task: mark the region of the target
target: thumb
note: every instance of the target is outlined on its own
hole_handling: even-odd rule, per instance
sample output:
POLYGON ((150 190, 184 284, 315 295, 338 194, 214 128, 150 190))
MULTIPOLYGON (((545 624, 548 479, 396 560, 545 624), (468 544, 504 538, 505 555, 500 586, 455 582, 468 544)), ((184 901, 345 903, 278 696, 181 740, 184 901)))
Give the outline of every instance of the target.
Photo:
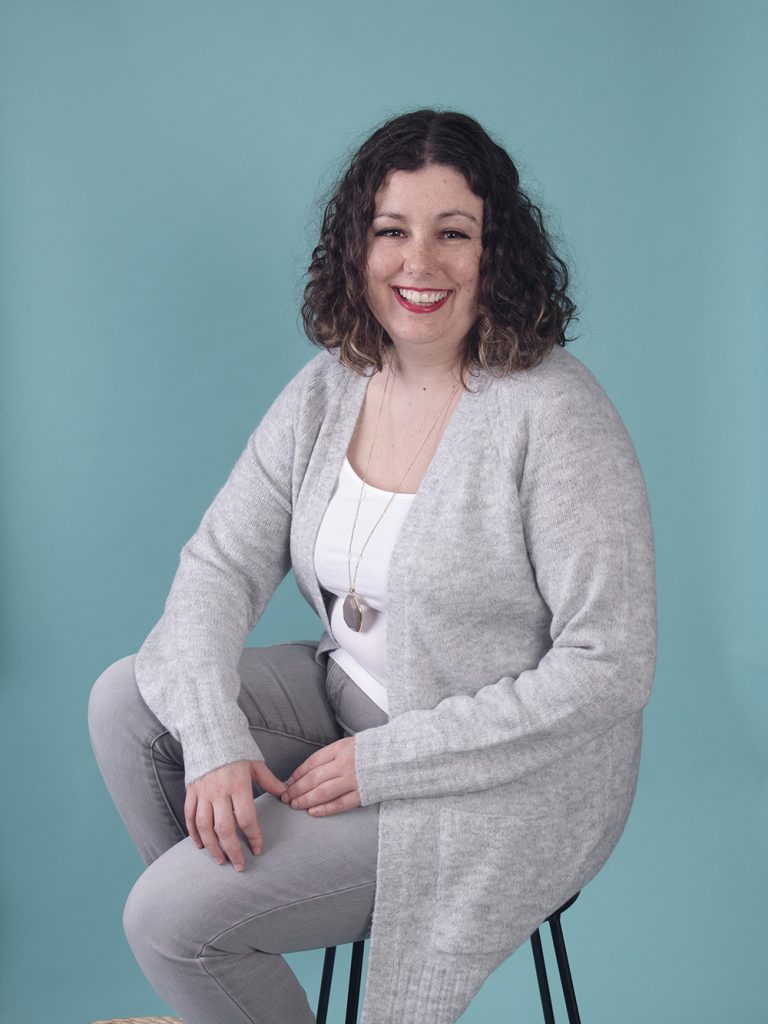
POLYGON ((274 795, 279 797, 287 790, 287 785, 277 778, 268 767, 265 761, 261 760, 251 761, 251 774, 253 779, 261 789, 274 795))

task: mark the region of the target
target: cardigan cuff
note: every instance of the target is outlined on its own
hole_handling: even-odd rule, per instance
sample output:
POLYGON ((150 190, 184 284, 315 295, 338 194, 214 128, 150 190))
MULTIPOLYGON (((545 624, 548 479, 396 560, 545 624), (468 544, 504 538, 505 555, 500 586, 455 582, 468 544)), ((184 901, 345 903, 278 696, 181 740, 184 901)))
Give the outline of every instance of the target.
POLYGON ((180 729, 180 740, 183 752, 185 771, 185 785, 187 786, 209 772, 225 765, 240 761, 265 760, 263 755, 250 732, 237 734, 213 733, 206 730, 204 736, 199 728, 186 732, 180 729))
POLYGON ((404 798, 408 796, 407 792, 400 791, 396 783, 393 787, 388 764, 388 747, 392 731, 388 724, 361 730, 355 734, 355 770, 362 807, 389 799, 404 798))

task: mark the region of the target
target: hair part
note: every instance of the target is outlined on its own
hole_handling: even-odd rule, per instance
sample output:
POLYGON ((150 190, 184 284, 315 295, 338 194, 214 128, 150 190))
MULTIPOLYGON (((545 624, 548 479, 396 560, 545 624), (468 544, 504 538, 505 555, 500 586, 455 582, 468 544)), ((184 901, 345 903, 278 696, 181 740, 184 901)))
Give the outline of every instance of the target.
POLYGON ((366 279, 368 232, 374 216, 376 194, 391 171, 416 171, 433 164, 451 167, 463 175, 471 191, 484 200, 478 317, 467 337, 461 361, 462 376, 479 367, 501 376, 538 365, 555 344, 566 345, 566 330, 578 311, 568 294, 569 275, 566 265, 553 249, 541 212, 520 187, 518 170, 508 153, 472 118, 459 112, 424 109, 397 116, 378 127, 356 152, 325 207, 318 244, 312 253, 301 313, 308 338, 317 345, 339 352, 341 363, 362 374, 373 367, 380 371, 393 342, 368 306, 366 279))

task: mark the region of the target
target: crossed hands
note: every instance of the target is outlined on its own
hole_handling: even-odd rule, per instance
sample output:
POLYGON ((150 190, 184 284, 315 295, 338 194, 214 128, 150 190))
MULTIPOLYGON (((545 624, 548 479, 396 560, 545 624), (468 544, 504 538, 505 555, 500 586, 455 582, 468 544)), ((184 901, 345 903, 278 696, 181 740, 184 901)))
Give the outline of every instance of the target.
POLYGON ((258 821, 252 789, 253 782, 295 809, 305 810, 315 817, 339 813, 361 805, 355 770, 355 737, 351 736, 337 741, 317 751, 299 765, 284 784, 274 775, 263 760, 241 761, 225 765, 206 774, 187 787, 184 811, 189 835, 199 849, 205 848, 219 865, 229 860, 237 872, 245 868, 245 858, 237 830, 241 830, 254 856, 263 850, 263 837, 258 821))

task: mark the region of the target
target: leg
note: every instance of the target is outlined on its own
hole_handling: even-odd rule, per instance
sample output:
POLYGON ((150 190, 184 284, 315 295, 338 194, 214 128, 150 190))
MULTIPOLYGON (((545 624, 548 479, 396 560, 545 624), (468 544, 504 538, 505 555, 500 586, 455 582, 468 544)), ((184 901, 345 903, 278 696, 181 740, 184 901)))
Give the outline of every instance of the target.
MULTIPOLYGON (((95 685, 90 711, 94 749, 112 795, 147 863, 153 863, 134 888, 126 908, 125 927, 139 963, 158 992, 189 1024, 315 1021, 303 990, 280 953, 353 941, 367 935, 373 910, 377 850, 378 806, 366 807, 320 819, 290 808, 264 792, 255 801, 265 841, 265 851, 256 859, 247 852, 247 869, 238 875, 228 865, 218 866, 183 836, 183 762, 180 748, 139 699, 129 657, 109 669, 95 685)), ((337 668, 331 673, 333 700, 327 699, 325 671, 315 664, 313 645, 282 645, 261 651, 245 650, 241 662, 241 704, 268 763, 277 776, 284 778, 313 751, 343 736, 386 721, 387 715, 350 683, 351 694, 343 694, 345 677, 337 668), (333 713, 336 706, 344 711, 343 721, 333 713)))
POLYGON ((121 817, 145 864, 149 863, 187 835, 184 820, 184 769, 180 746, 144 703, 135 684, 132 655, 113 664, 100 675, 91 692, 88 713, 92 747, 103 778, 121 817))
POLYGON ((325 949, 320 992, 318 1003, 317 1018, 317 1024, 326 1024, 330 993, 336 950, 336 946, 330 946, 325 949))
POLYGON ((549 919, 552 938, 559 970, 569 1024, 580 1024, 580 1017, 563 935, 560 917, 560 913, 556 912, 549 919))
POLYGON ((555 1024, 555 1021, 547 975, 546 967, 539 929, 535 929, 530 938, 534 959, 545 1024, 555 1024))
POLYGON ((366 937, 374 906, 378 823, 378 804, 322 818, 286 806, 268 793, 255 801, 266 844, 258 858, 246 851, 246 869, 241 873, 215 863, 188 838, 162 855, 141 875, 128 900, 125 913, 126 934, 141 968, 157 991, 187 1024, 311 1024, 316 1020, 305 993, 281 953, 347 943, 366 937))
POLYGON ((345 1020, 345 1024, 357 1024, 357 1019, 364 952, 364 940, 356 940, 353 945, 345 1020))
MULTIPOLYGON (((94 684, 89 705, 89 724, 94 752, 109 792, 146 865, 187 835, 184 819, 184 765, 182 748, 148 708, 136 688, 132 655, 112 664, 94 684)), ((283 780, 314 751, 344 736, 326 696, 324 668, 315 664, 313 644, 286 644, 260 650, 244 649, 239 668, 242 686, 239 702, 247 716, 255 739, 272 771, 283 780)), ((255 786, 255 796, 262 791, 255 786)))

